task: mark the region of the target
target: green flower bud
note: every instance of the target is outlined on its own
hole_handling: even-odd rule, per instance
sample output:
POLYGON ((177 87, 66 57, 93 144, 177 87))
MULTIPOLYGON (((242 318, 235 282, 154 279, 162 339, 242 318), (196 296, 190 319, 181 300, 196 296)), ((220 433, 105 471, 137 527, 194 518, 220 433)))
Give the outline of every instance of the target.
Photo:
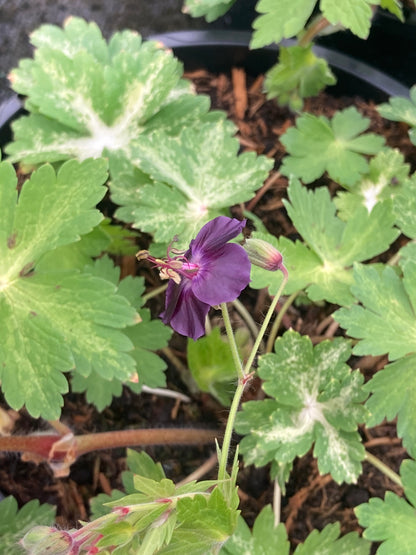
POLYGON ((266 241, 256 238, 248 238, 243 246, 245 249, 252 264, 256 265, 264 269, 271 271, 275 271, 282 270, 283 264, 283 259, 281 253, 272 245, 266 241))
POLYGON ((74 547, 74 542, 69 532, 57 530, 56 528, 45 526, 36 526, 26 533, 20 543, 31 555, 43 555, 47 554, 56 555, 65 555, 78 553, 78 549, 74 547))

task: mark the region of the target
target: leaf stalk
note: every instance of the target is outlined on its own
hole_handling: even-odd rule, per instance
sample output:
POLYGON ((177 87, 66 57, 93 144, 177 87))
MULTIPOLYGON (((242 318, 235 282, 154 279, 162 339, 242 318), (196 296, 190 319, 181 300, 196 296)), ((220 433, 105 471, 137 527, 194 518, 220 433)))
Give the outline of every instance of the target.
POLYGON ((401 479, 399 475, 395 472, 379 459, 367 451, 365 451, 365 459, 384 474, 392 481, 398 485, 403 489, 403 484, 401 479))

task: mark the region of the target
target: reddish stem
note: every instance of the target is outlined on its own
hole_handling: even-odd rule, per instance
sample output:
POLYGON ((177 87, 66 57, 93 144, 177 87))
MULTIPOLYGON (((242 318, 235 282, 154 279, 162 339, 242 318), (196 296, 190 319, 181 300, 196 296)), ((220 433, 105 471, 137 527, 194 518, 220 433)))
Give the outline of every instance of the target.
POLYGON ((215 430, 174 428, 159 428, 155 429, 125 430, 90 434, 75 436, 71 433, 63 434, 43 434, 27 436, 8 436, 0 437, 0 451, 22 452, 24 460, 37 462, 47 461, 57 476, 66 476, 69 472, 69 468, 78 457, 90 451, 132 446, 165 445, 182 444, 191 445, 208 443, 218 437, 219 432, 215 430))
POLYGON ((54 443, 62 439, 62 436, 55 434, 49 434, 45 435, 39 434, 40 435, 22 436, 4 436, 0 437, 0 451, 15 452, 29 452, 38 455, 43 459, 48 459, 50 451, 54 443))
POLYGON ((152 445, 174 445, 182 444, 191 445, 207 443, 214 440, 219 434, 217 430, 173 428, 159 428, 157 429, 123 430, 116 432, 107 432, 77 436, 76 435, 77 451, 78 456, 90 451, 104 449, 137 445, 147 446, 152 445))

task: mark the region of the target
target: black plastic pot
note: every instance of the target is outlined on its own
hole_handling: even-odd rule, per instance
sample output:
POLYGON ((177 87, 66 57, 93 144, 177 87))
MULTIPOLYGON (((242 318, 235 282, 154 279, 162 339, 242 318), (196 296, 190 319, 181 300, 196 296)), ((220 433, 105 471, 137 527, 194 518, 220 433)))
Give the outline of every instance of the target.
MULTIPOLYGON (((278 46, 274 45, 256 50, 250 50, 248 47, 252 32, 240 31, 187 31, 153 35, 149 38, 160 41, 168 47, 173 49, 176 56, 183 61, 186 69, 206 68, 211 71, 227 71, 233 66, 240 66, 245 68, 250 75, 257 75, 266 71, 277 61, 278 46)), ((408 88, 392 78, 368 65, 346 55, 321 46, 317 46, 313 49, 317 55, 326 59, 337 77, 338 81, 337 85, 328 89, 333 95, 359 96, 379 102, 384 102, 391 96, 409 96, 408 88)), ((294 44, 290 39, 281 43, 285 45, 294 44)))
MULTIPOLYGON (((248 46, 250 41, 251 33, 247 31, 218 31, 192 31, 176 32, 153 35, 147 38, 160 41, 167 47, 172 48, 176 56, 183 62, 186 69, 191 70, 203 67, 214 72, 220 72, 227 71, 234 66, 244 67, 248 74, 255 76, 267 71, 277 60, 278 47, 274 45, 258 50, 250 50, 248 46)), ((337 77, 338 81, 336 85, 327 89, 336 96, 358 96, 378 103, 387 101, 390 96, 409 96, 408 88, 392 78, 366 64, 340 53, 321 46, 315 46, 316 54, 326 59, 337 77)), ((11 140, 9 123, 19 112, 22 108, 21 101, 12 92, 10 97, 0 105, 0 145, 4 145, 11 140)), ((293 41, 284 41, 285 46, 293 41)))
POLYGON ((378 9, 374 16, 369 36, 366 40, 362 40, 348 31, 341 32, 318 38, 317 43, 343 53, 348 52, 348 54, 390 75, 409 87, 416 83, 416 12, 405 11, 405 21, 402 22, 385 10, 378 9))

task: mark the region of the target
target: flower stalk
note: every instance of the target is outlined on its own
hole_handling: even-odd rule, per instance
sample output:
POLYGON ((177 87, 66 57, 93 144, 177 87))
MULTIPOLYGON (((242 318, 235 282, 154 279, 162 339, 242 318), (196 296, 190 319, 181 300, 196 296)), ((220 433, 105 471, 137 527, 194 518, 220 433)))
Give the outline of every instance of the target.
MULTIPOLYGON (((236 417, 245 388, 253 373, 251 370, 254 360, 269 323, 273 315, 279 299, 283 291, 288 279, 288 274, 285 267, 281 265, 281 270, 283 274, 283 280, 276 295, 273 299, 264 320, 247 361, 241 373, 238 369, 239 381, 233 399, 228 417, 221 450, 220 455, 218 475, 218 481, 226 480, 226 470, 228 461, 232 435, 234 428, 236 417)), ((235 345, 235 340, 229 320, 229 316, 225 305, 222 306, 223 314, 227 312, 224 321, 226 330, 230 345, 235 345)), ((237 351, 238 362, 240 360, 237 351)), ((236 362, 236 369, 238 367, 236 362)))
POLYGON ((260 345, 276 307, 286 285, 288 278, 288 274, 286 268, 282 265, 283 280, 277 292, 270 305, 267 313, 264 319, 258 335, 256 339, 251 352, 244 368, 244 374, 247 375, 251 368, 260 345))
POLYGON ((237 374, 240 379, 244 379, 245 375, 243 371, 242 365, 238 351, 238 350, 229 315, 226 303, 222 303, 221 306, 222 314, 230 348, 233 358, 237 374))

